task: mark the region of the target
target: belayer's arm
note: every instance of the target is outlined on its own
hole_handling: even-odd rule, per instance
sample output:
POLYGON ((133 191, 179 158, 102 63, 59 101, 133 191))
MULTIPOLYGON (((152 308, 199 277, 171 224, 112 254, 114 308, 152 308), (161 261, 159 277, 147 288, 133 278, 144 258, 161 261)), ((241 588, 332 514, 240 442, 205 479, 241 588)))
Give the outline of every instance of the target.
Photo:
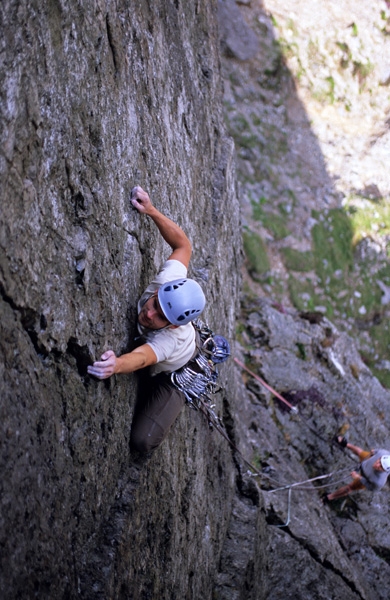
POLYGON ((192 252, 192 247, 190 241, 182 229, 170 219, 164 215, 154 207, 147 193, 140 186, 136 186, 131 193, 131 203, 139 212, 147 215, 154 221, 165 241, 169 244, 173 251, 169 258, 177 260, 184 264, 187 269, 188 267, 192 252))

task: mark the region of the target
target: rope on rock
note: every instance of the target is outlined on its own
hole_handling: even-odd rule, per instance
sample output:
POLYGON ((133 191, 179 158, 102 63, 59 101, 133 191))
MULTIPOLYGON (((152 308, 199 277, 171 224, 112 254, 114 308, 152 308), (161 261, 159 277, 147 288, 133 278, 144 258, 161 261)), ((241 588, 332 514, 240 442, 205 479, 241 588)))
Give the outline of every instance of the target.
POLYGON ((262 477, 265 475, 246 459, 241 452, 230 438, 221 422, 219 418, 215 413, 211 406, 205 402, 202 398, 198 398, 198 405, 197 407, 207 419, 210 427, 217 430, 237 453, 248 467, 253 470, 255 474, 262 477))
MULTIPOLYGON (((210 399, 206 394, 199 394, 197 397, 197 408, 207 419, 210 427, 217 430, 242 459, 252 472, 246 473, 252 476, 258 476, 276 482, 276 479, 261 471, 246 459, 230 438, 219 418, 215 413, 211 404, 210 399)), ((323 488, 340 483, 345 479, 320 486, 310 487, 298 487, 304 484, 332 477, 333 475, 346 472, 350 472, 350 468, 341 470, 335 471, 328 474, 322 475, 303 481, 285 485, 271 490, 262 490, 271 493, 288 489, 289 491, 288 498, 289 506, 287 523, 279 527, 286 526, 290 519, 290 508, 292 489, 316 491, 323 488)), ((240 361, 234 357, 235 362, 257 380, 288 407, 292 413, 298 414, 298 408, 293 406, 260 377, 248 368, 240 361)))
MULTIPOLYGON (((289 408, 291 413, 297 415, 301 421, 303 423, 307 426, 310 431, 325 443, 329 443, 329 441, 320 435, 310 424, 299 412, 298 408, 292 405, 275 390, 268 384, 259 376, 248 368, 238 359, 234 356, 234 361, 244 370, 247 372, 253 377, 264 387, 269 391, 277 398, 281 401, 289 408)), ((341 450, 340 446, 336 445, 340 448, 341 450)))
POLYGON ((310 487, 297 487, 303 484, 331 477, 336 474, 342 473, 346 471, 351 471, 348 469, 345 469, 336 471, 300 482, 298 482, 277 488, 273 490, 269 490, 268 493, 272 493, 283 490, 288 489, 288 499, 287 518, 285 523, 277 525, 276 526, 280 528, 288 526, 290 522, 291 518, 291 507, 292 489, 294 488, 299 491, 304 490, 311 491, 315 491, 344 482, 345 478, 344 476, 341 480, 320 486, 310 487))
MULTIPOLYGON (((232 441, 215 413, 209 405, 200 398, 198 408, 207 419, 210 427, 217 430, 239 455, 245 463, 253 472, 248 472, 247 475, 254 476, 258 476, 270 480, 277 481, 273 477, 259 470, 245 458, 241 452, 232 441)), ((295 487, 318 480, 329 478, 336 474, 347 472, 349 473, 351 469, 336 470, 328 474, 322 475, 303 481, 285 485, 274 489, 274 490, 262 490, 271 493, 295 487)), ((314 491, 331 485, 335 485, 345 480, 345 477, 342 480, 321 486, 313 487, 297 488, 300 490, 309 490, 314 491)))
POLYGON ((286 405, 290 410, 294 414, 298 414, 298 409, 292 405, 277 392, 259 376, 249 369, 238 359, 234 356, 234 361, 243 369, 247 372, 258 381, 276 397, 286 405))
MULTIPOLYGON (((299 482, 297 482, 280 487, 273 490, 269 490, 269 493, 274 493, 274 492, 283 490, 299 486, 307 483, 332 477, 336 474, 338 474, 346 472, 350 473, 350 469, 344 469, 340 470, 334 471, 328 474, 322 475, 309 479, 299 482)), ((316 490, 321 489, 330 485, 335 485, 334 482, 330 484, 326 484, 322 486, 312 487, 299 488, 299 489, 312 490, 316 490)), ((344 481, 345 477, 341 480, 336 482, 337 483, 344 481)))
MULTIPOLYGON (((318 476, 307 480, 290 484, 270 490, 262 490, 271 493, 288 489, 288 502, 287 519, 285 523, 276 527, 285 527, 289 525, 291 518, 291 500, 293 487, 298 490, 315 491, 339 484, 345 481, 345 477, 337 481, 317 486, 304 486, 304 484, 329 478, 337 474, 346 473, 350 473, 350 469, 342 469, 323 475, 318 476)), ((308 427, 310 431, 323 441, 327 443, 329 442, 319 434, 299 413, 298 408, 292 405, 258 375, 252 371, 238 359, 234 356, 234 361, 244 370, 248 373, 285 405, 289 408, 290 412, 299 416, 300 420, 308 427)), ((248 473, 252 475, 271 478, 265 474, 260 472, 249 463, 245 461, 255 473, 248 473)))
MULTIPOLYGON (((239 455, 247 466, 253 471, 246 473, 252 476, 258 476, 270 480, 277 481, 267 474, 260 471, 246 459, 230 438, 220 420, 210 405, 205 402, 202 398, 198 398, 198 403, 197 407, 207 419, 210 427, 216 429, 239 455)), ((275 525, 280 528, 288 526, 291 520, 291 505, 292 493, 293 487, 299 491, 304 490, 317 491, 331 485, 334 486, 344 481, 345 477, 341 480, 320 486, 300 487, 304 484, 328 478, 340 473, 349 472, 351 469, 345 469, 334 471, 328 474, 322 475, 306 480, 290 484, 270 490, 261 489, 266 492, 271 493, 288 489, 288 501, 287 518, 284 524, 275 525)))

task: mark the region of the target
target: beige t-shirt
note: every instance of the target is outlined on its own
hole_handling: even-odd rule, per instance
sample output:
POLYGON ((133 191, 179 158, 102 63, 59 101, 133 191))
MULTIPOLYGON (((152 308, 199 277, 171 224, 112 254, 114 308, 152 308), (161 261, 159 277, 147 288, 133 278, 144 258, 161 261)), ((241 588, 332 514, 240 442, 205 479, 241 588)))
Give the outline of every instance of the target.
MULTIPOLYGON (((172 329, 152 330, 142 327, 138 322, 138 329, 144 342, 151 346, 157 357, 157 363, 149 368, 152 376, 162 372, 173 372, 186 364, 194 354, 196 346, 195 341, 195 330, 191 323, 172 329)), ((138 314, 143 305, 158 288, 163 284, 178 279, 187 277, 187 269, 180 261, 174 260, 167 260, 159 273, 148 286, 138 302, 138 314)))

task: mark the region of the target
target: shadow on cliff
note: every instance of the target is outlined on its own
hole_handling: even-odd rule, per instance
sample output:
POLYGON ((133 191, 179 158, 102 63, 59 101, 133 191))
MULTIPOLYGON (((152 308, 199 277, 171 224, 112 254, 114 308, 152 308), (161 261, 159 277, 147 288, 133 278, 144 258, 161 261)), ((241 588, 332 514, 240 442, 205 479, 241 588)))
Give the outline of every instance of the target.
MULTIPOLYGON (((343 329, 360 338, 366 362, 385 386, 390 385, 390 378, 378 360, 378 354, 384 361, 390 358, 388 346, 388 292, 390 281, 390 266, 385 246, 385 237, 377 238, 360 233, 356 205, 344 204, 345 196, 336 186, 337 174, 329 174, 326 160, 285 58, 286 53, 294 54, 294 48, 275 33, 275 19, 260 5, 239 5, 232 0, 219 2, 225 117, 236 147, 241 204, 244 218, 244 242, 247 272, 246 281, 255 292, 270 297, 282 304, 286 301, 300 310, 319 310, 343 329), (371 337, 371 351, 365 343, 366 331, 371 337)), ((372 206, 371 213, 379 210, 383 222, 387 221, 386 203, 375 185, 359 190, 348 190, 372 206)))

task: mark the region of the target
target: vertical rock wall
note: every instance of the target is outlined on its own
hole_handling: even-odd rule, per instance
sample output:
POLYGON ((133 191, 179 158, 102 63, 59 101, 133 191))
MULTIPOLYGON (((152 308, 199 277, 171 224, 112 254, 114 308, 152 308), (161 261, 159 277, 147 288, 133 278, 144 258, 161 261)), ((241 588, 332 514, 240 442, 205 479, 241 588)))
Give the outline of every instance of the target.
MULTIPOLYGON (((137 384, 134 375, 97 383, 86 376, 86 365, 110 347, 119 353, 129 348, 134 332, 137 297, 169 252, 153 224, 131 209, 128 202, 130 188, 137 183, 148 189, 157 207, 182 225, 194 244, 192 274, 202 284, 209 302, 205 317, 213 328, 232 337, 237 303, 240 248, 239 210, 234 188, 233 145, 225 136, 221 114, 218 46, 214 2, 203 0, 112 1, 96 0, 86 4, 71 0, 5 0, 0 8, 1 38, 1 227, 0 231, 1 349, 1 569, 0 590, 3 598, 209 598, 227 526, 235 478, 227 442, 209 430, 199 414, 186 409, 135 485, 129 462, 128 440, 137 384)), ((228 408, 234 390, 231 369, 224 365, 220 372, 227 391, 223 401, 228 408)), ((217 411, 222 415, 222 397, 217 398, 217 411)))

